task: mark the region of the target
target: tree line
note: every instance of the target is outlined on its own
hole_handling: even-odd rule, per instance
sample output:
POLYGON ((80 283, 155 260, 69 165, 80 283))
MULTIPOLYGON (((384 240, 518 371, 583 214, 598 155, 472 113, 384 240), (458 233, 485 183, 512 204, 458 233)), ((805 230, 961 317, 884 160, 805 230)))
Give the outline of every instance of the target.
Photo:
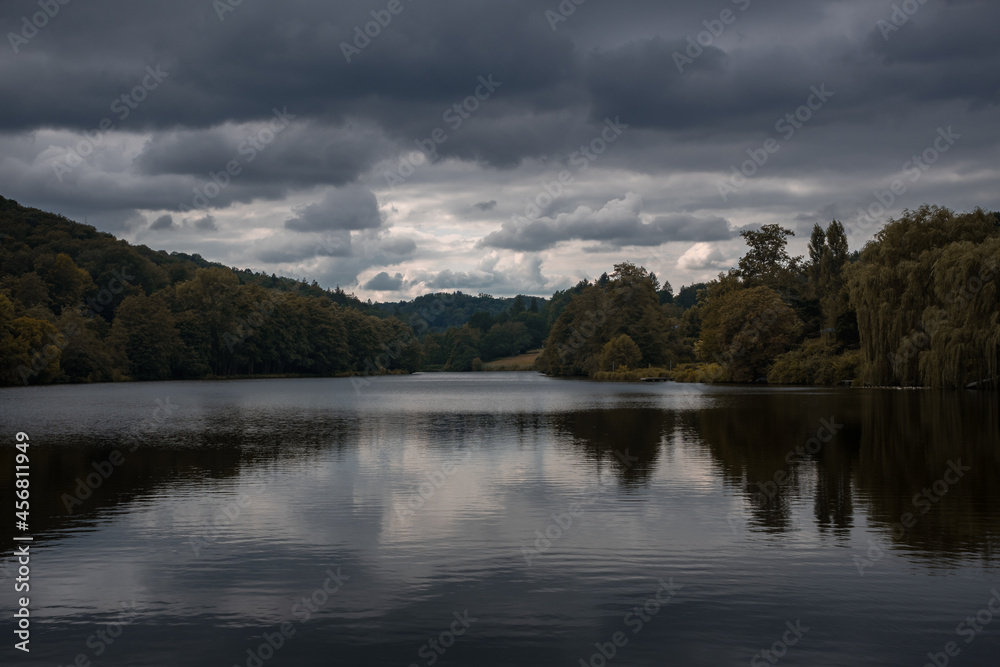
POLYGON ((326 375, 416 371, 420 366, 420 346, 413 327, 338 289, 323 290, 317 284, 226 267, 199 257, 134 246, 84 225, 0 197, 0 384, 201 378, 208 376, 291 374, 326 375))
POLYGON ((1000 261, 1000 214, 979 210, 958 214, 942 207, 924 206, 887 223, 861 251, 850 252, 845 227, 835 219, 825 228, 815 224, 808 245, 808 257, 788 255, 787 241, 795 232, 775 224, 741 232, 748 250, 735 267, 709 283, 686 288, 676 297, 660 287, 655 275, 629 263, 616 264, 614 273, 593 283, 584 281, 566 294, 556 293, 550 305, 558 312, 537 367, 552 375, 584 375, 628 380, 623 371, 642 368, 648 373, 668 373, 677 380, 828 385, 853 382, 864 385, 956 387, 997 385, 1000 378, 1000 290, 995 279, 1000 261))
POLYGON ((227 267, 200 257, 134 246, 87 226, 0 198, 0 384, 178 379, 217 376, 370 374, 424 370, 471 371, 491 361, 541 348, 536 368, 549 375, 626 379, 649 373, 693 381, 766 382, 782 384, 858 384, 955 387, 997 385, 1000 344, 1000 292, 995 279, 1000 261, 1000 214, 978 210, 961 214, 928 205, 889 221, 862 250, 851 253, 842 223, 813 226, 806 257, 790 257, 786 245, 793 232, 776 224, 741 232, 748 248, 736 267, 708 282, 685 286, 675 295, 669 282, 630 262, 617 263, 612 272, 543 298, 526 296, 504 299, 487 295, 429 294, 409 302, 371 304, 339 289, 327 290, 313 282, 227 267))
POLYGON ((545 298, 529 297, 501 298, 457 292, 424 295, 410 302, 375 304, 363 302, 339 288, 324 290, 319 284, 212 263, 197 255, 159 251, 133 245, 63 217, 23 206, 0 196, 0 385, 274 375, 364 375, 421 370, 475 370, 484 362, 540 347, 548 333, 545 298))

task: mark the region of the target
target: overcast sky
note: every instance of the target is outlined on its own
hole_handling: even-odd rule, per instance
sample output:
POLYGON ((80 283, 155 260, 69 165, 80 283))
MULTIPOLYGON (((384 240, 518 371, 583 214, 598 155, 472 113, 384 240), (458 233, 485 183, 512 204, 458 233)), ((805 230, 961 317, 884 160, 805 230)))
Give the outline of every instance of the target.
POLYGON ((436 290, 547 295, 628 259, 645 265, 678 289, 732 266, 745 249, 738 231, 768 222, 794 228, 793 251, 802 254, 811 225, 840 219, 858 249, 887 217, 927 202, 962 210, 1000 208, 1000 49, 995 48, 1000 5, 996 0, 563 0, 174 0, 154 3, 119 0, 0 0, 5 41, 0 50, 0 193, 25 205, 54 211, 151 248, 198 253, 211 260, 341 286, 367 299, 394 300, 436 290))

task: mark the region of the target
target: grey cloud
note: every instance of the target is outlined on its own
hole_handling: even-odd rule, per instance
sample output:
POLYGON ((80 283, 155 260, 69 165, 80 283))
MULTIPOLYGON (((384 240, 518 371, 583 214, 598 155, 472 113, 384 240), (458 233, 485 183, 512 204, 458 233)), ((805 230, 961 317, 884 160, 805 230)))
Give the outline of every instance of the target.
POLYGON ((449 269, 445 269, 429 279, 422 281, 428 288, 445 290, 465 288, 485 288, 491 286, 495 281, 494 275, 488 272, 478 271, 465 272, 461 271, 456 272, 449 269))
POLYGON ((379 240, 378 245, 380 250, 390 256, 399 257, 403 257, 411 255, 417 250, 417 244, 413 239, 402 237, 390 236, 379 240))
POLYGON ((464 289, 478 290, 487 289, 496 294, 529 293, 533 291, 542 292, 551 288, 551 281, 542 272, 542 258, 537 255, 526 255, 515 260, 502 263, 500 257, 492 254, 483 258, 474 269, 466 271, 455 271, 448 269, 435 272, 423 271, 408 272, 405 283, 411 286, 420 285, 427 289, 445 291, 464 289))
POLYGON ((491 200, 489 201, 481 202, 474 204, 475 208, 481 211, 489 211, 494 209, 497 205, 496 200, 491 200))
POLYGON ((416 249, 416 243, 412 239, 387 233, 380 230, 334 230, 321 233, 300 233, 293 235, 280 232, 254 243, 252 254, 253 258, 262 262, 285 265, 284 270, 297 277, 304 276, 311 280, 315 279, 325 285, 357 286, 360 273, 374 267, 392 266, 411 257, 416 249))
POLYGON ((123 209, 122 210, 108 211, 94 217, 94 219, 87 219, 86 222, 96 226, 100 229, 122 234, 144 227, 147 223, 146 218, 141 215, 137 209, 123 209))
POLYGON ((677 215, 658 216, 647 225, 652 236, 649 240, 654 241, 658 239, 661 243, 665 241, 714 241, 732 238, 734 233, 729 224, 725 219, 718 217, 699 218, 694 216, 681 214, 677 215))
POLYGON ((210 215, 207 215, 194 221, 194 227, 199 230, 204 231, 213 231, 217 230, 217 226, 214 217, 210 215))
POLYGON ((375 291, 398 291, 402 289, 404 283, 402 274, 396 273, 393 277, 384 271, 379 273, 363 285, 363 289, 367 289, 375 291))
MULTIPOLYGON (((1000 5, 986 0, 925 3, 901 30, 885 39, 874 22, 889 18, 898 0, 784 0, 754 3, 681 74, 672 59, 728 2, 712 7, 696 0, 635 0, 585 4, 554 32, 544 16, 554 0, 441 0, 431 4, 407 3, 404 13, 348 65, 339 47, 373 8, 368 0, 243 2, 222 22, 206 0, 176 0, 168 4, 99 0, 70 5, 19 53, 0 56, 0 179, 6 196, 126 235, 147 230, 152 211, 175 219, 171 243, 188 250, 212 249, 218 261, 268 259, 343 285, 406 261, 407 283, 415 285, 410 266, 434 262, 433 283, 452 261, 470 288, 525 289, 542 279, 523 269, 467 268, 470 241, 485 234, 475 218, 523 211, 522 197, 570 166, 567 157, 596 135, 605 116, 620 116, 630 129, 535 220, 503 223, 479 243, 505 257, 577 241, 598 252, 671 242, 719 244, 748 221, 790 222, 804 229, 836 217, 846 223, 901 171, 903 163, 927 147, 940 126, 953 126, 963 139, 898 199, 891 214, 927 201, 959 208, 1000 208, 997 191, 1000 102, 1000 52, 991 47, 1000 5), (775 121, 804 102, 811 86, 825 83, 836 95, 738 191, 723 202, 715 183, 775 133, 775 121), (414 227, 423 235, 462 237, 449 246, 386 233, 388 223, 367 195, 337 206, 320 193, 347 191, 364 182, 395 209, 390 222, 414 227), (447 136, 430 162, 391 193, 382 176, 439 127, 447 136), (250 161, 238 148, 279 107, 298 117, 250 161), (445 121, 444 112, 474 93, 478 77, 491 75, 503 85, 457 128, 445 121), (115 125, 79 166, 59 181, 50 166, 97 129, 104 117, 115 125), (111 104, 143 83, 150 66, 168 74, 125 116, 111 104), (232 211, 255 210, 248 224, 272 227, 271 245, 240 244, 242 226, 232 211), (202 207, 193 200, 236 155, 241 171, 202 207), (642 197, 642 209, 610 203, 627 191, 642 197), (306 197, 317 203, 281 216, 306 197)), ((685 260, 692 267, 725 260, 703 248, 685 260)), ((583 264, 579 272, 604 270, 583 264)))
POLYGON ((257 189, 263 183, 300 187, 322 184, 339 186, 350 183, 381 159, 390 156, 397 150, 378 127, 369 122, 346 120, 341 124, 331 125, 297 118, 289 120, 288 125, 267 144, 256 139, 266 124, 258 123, 163 131, 152 134, 135 162, 138 172, 151 176, 184 175, 208 182, 214 172, 230 182, 219 199, 240 197, 242 188, 257 189), (234 196, 225 191, 231 188, 238 192, 234 196), (234 168, 229 174, 225 173, 231 163, 234 168))
POLYGON ((174 228, 174 222, 172 216, 168 214, 166 214, 157 218, 150 226, 150 230, 154 230, 158 231, 162 230, 166 230, 174 228))
POLYGON ((691 215, 679 214, 659 216, 648 222, 644 222, 641 215, 643 205, 641 197, 629 192, 622 198, 610 201, 598 210, 582 205, 571 211, 536 219, 521 218, 505 221, 499 230, 488 235, 479 242, 480 247, 491 247, 518 250, 541 250, 550 248, 561 242, 574 240, 601 241, 603 248, 619 248, 623 246, 654 246, 673 241, 705 241, 731 238, 733 234, 727 221, 719 217, 699 218, 691 215))
POLYGON ((328 190, 320 202, 301 207, 295 211, 296 216, 287 220, 284 224, 287 229, 300 232, 317 232, 331 230, 358 230, 379 228, 382 224, 383 218, 376 197, 370 190, 361 186, 348 186, 343 188, 328 190))
POLYGON ((350 257, 353 253, 353 244, 350 232, 345 230, 337 230, 324 234, 311 234, 293 237, 278 235, 273 236, 256 243, 257 250, 255 254, 256 258, 263 262, 284 264, 295 263, 320 257, 350 257))
POLYGON ((815 224, 818 224, 825 228, 832 220, 843 220, 845 211, 841 207, 834 203, 828 203, 811 212, 804 212, 794 217, 796 223, 794 231, 800 234, 808 235, 815 224))

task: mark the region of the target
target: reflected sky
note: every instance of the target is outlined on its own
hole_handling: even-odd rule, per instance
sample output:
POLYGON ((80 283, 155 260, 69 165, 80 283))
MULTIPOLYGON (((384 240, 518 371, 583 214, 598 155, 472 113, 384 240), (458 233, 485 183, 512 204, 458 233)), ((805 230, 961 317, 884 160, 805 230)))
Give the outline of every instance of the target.
MULTIPOLYGON (((782 659, 783 665, 920 664, 955 636, 956 624, 985 605, 998 581, 1000 411, 994 394, 711 387, 671 384, 604 384, 550 379, 531 374, 423 375, 403 377, 74 386, 0 390, 5 431, 27 430, 32 437, 33 614, 37 624, 30 663, 7 647, 0 648, 2 664, 69 663, 79 654, 108 665, 246 664, 246 652, 286 621, 297 631, 265 665, 429 663, 418 651, 466 609, 478 620, 434 664, 578 664, 622 628, 631 636, 613 664, 743 664, 781 638, 786 622, 801 619, 811 630, 782 659), (676 597, 633 636, 622 618, 657 592, 660 578, 682 585, 676 597), (126 460, 70 513, 64 498, 117 447, 126 460), (100 657, 86 641, 134 599, 138 617, 100 657), (922 515, 912 496, 935 483, 958 458, 969 470, 922 515), (304 621, 301 598, 312 596, 338 568, 348 580, 304 621), (836 423, 836 434, 813 453, 802 449, 825 423, 836 423), (892 528, 908 510, 917 514, 914 525, 901 532, 892 528)), ((996 664, 999 631, 985 631, 963 649, 962 664, 996 664)), ((11 456, 0 462, 3 485, 13 478, 11 456)))

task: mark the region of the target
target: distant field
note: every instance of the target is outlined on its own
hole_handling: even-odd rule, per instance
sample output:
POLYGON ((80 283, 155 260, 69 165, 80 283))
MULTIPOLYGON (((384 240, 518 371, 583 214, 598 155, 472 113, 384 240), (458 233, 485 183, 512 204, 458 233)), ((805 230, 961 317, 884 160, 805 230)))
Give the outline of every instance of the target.
POLYGON ((534 363, 543 350, 539 349, 514 356, 495 360, 491 362, 483 364, 483 371, 531 371, 535 370, 534 363))

